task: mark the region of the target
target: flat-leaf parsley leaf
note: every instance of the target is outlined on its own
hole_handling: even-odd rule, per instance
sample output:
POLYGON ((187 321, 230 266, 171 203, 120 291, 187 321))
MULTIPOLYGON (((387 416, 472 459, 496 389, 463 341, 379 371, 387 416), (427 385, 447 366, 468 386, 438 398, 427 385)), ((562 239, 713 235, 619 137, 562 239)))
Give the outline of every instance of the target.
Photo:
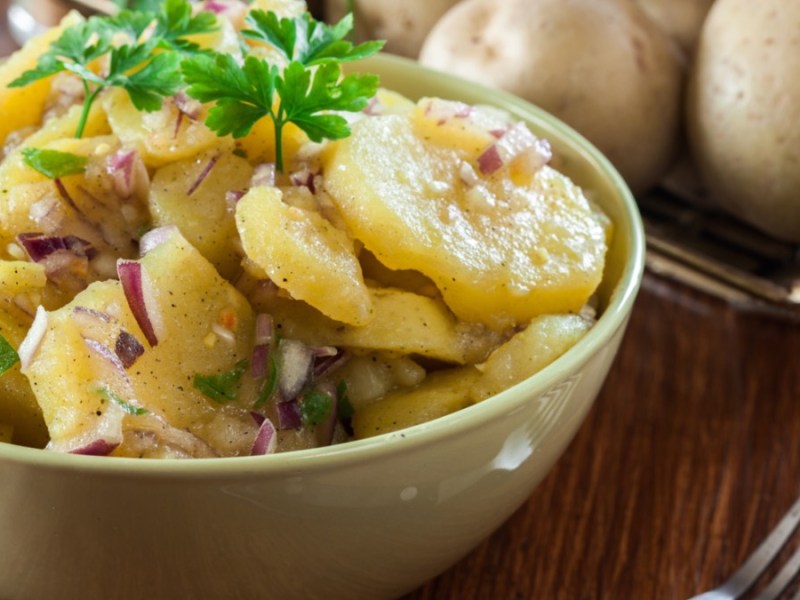
POLYGON ((88 163, 87 157, 65 152, 46 149, 26 148, 22 150, 23 162, 30 167, 49 178, 54 179, 58 179, 70 175, 83 173, 88 163))

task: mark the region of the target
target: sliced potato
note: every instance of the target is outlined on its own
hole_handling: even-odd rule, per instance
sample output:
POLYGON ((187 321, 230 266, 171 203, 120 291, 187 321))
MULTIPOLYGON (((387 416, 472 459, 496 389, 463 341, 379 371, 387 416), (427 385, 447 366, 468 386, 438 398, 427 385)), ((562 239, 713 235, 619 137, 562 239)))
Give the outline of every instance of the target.
MULTIPOLYGON (((40 265, 21 261, 0 261, 0 333, 14 349, 18 349, 32 322, 30 311, 35 307, 46 281, 44 270, 40 265)), ((41 411, 27 379, 20 373, 20 365, 16 364, 0 376, 0 429, 5 426, 9 438, 4 440, 28 446, 43 447, 48 439, 47 429, 41 411)))
POLYGON ((508 175, 480 177, 469 186, 462 175, 462 165, 471 165, 478 156, 463 148, 449 148, 427 141, 407 115, 391 115, 368 118, 354 124, 352 136, 334 143, 325 163, 326 187, 354 235, 389 269, 415 269, 434 280, 448 306, 463 320, 480 322, 497 329, 526 322, 536 314, 578 311, 598 285, 602 275, 606 246, 604 229, 580 189, 562 175, 545 165, 525 185, 508 175))
POLYGON ((244 191, 249 185, 253 170, 247 161, 229 152, 220 152, 215 148, 192 158, 175 162, 160 169, 154 175, 150 190, 149 204, 154 226, 176 225, 187 240, 208 260, 213 263, 224 277, 231 279, 238 273, 241 256, 237 248, 238 237, 233 212, 226 199, 226 193, 244 191))
POLYGON ((264 186, 255 186, 236 204, 236 222, 246 256, 264 270, 271 280, 279 287, 286 290, 295 298, 305 301, 331 319, 354 326, 366 325, 373 318, 372 303, 354 249, 354 243, 345 232, 338 229, 318 212, 283 203, 280 189, 264 186))
POLYGON ((165 100, 161 110, 154 112, 141 112, 135 108, 127 92, 119 88, 113 88, 108 90, 102 102, 112 129, 125 146, 137 148, 148 166, 158 167, 174 161, 189 159, 213 147, 220 151, 233 149, 233 140, 229 137, 219 138, 216 133, 206 126, 207 108, 203 109, 200 115, 194 120, 182 115, 174 103, 169 100, 165 100))
POLYGON ((277 295, 250 296, 256 310, 272 314, 282 336, 299 339, 311 345, 330 345, 367 350, 381 350, 401 355, 416 355, 451 363, 462 364, 482 361, 499 342, 500 336, 480 325, 460 322, 440 300, 397 289, 369 289, 372 301, 374 317, 367 325, 360 327, 348 325, 332 320, 307 304, 277 295))
POLYGON ((402 429, 438 418, 457 411, 470 405, 469 390, 481 374, 475 367, 467 366, 432 373, 418 386, 410 390, 398 390, 387 395, 384 399, 357 410, 353 417, 352 424, 356 440, 402 429))
POLYGON ((23 87, 11 88, 7 85, 27 71, 35 67, 39 57, 53 41, 57 39, 65 29, 83 20, 77 12, 70 12, 59 25, 44 32, 29 42, 0 65, 0 113, 3 117, 0 121, 0 148, 10 132, 40 123, 45 108, 45 104, 50 91, 50 78, 45 78, 23 87))
POLYGON ((507 342, 493 351, 481 369, 482 375, 470 391, 470 397, 477 402, 499 393, 524 380, 547 366, 573 346, 588 332, 592 325, 591 321, 579 315, 543 315, 533 319, 526 329, 514 336, 507 342))

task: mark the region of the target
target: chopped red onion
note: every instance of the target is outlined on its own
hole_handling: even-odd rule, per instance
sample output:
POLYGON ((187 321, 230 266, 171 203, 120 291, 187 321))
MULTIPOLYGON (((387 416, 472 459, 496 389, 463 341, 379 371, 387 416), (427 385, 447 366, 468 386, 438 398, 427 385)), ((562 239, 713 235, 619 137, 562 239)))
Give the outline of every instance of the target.
POLYGON ((315 179, 316 173, 315 173, 306 167, 296 172, 295 172, 290 175, 290 180, 293 186, 298 187, 306 187, 312 194, 315 193, 315 179))
POLYGON ((320 377, 335 370, 340 367, 348 361, 350 357, 349 353, 342 349, 331 346, 313 348, 314 360, 312 373, 315 378, 320 377))
POLYGON ((130 260, 120 259, 117 263, 117 273, 126 298, 133 315, 151 347, 158 345, 158 336, 156 330, 158 322, 156 313, 149 308, 153 305, 152 297, 143 267, 139 262, 130 260))
POLYGON ((191 120, 195 121, 200 117, 202 110, 202 104, 197 100, 189 96, 181 89, 173 98, 173 102, 180 113, 191 120))
POLYGON ((302 419, 298 403, 293 400, 291 401, 280 401, 276 403, 276 408, 278 416, 278 425, 281 430, 298 429, 302 426, 302 419))
POLYGON ((113 319, 110 315, 104 312, 84 306, 78 305, 73 308, 72 312, 74 317, 78 317, 79 319, 84 316, 88 317, 93 320, 100 321, 107 323, 111 323, 113 319))
POLYGON ((84 338, 83 340, 86 346, 107 363, 112 366, 113 366, 117 373, 125 383, 129 383, 130 381, 125 370, 124 365, 116 353, 107 347, 102 343, 96 340, 89 338, 84 338))
POLYGON ((53 179, 53 181, 56 188, 59 194, 64 201, 74 210, 79 214, 83 214, 76 204, 66 188, 60 178, 53 179))
POLYGON ((525 169, 532 173, 544 166, 553 157, 548 141, 535 136, 524 123, 518 122, 502 135, 497 141, 493 143, 478 157, 477 162, 480 172, 485 175, 491 175, 518 157, 522 157, 525 161, 525 169))
POLYGON ((124 330, 120 330, 119 336, 117 338, 115 344, 115 352, 125 369, 129 369, 144 352, 145 350, 143 346, 135 336, 124 330))
POLYGON ((257 187, 264 186, 271 187, 275 186, 276 180, 276 165, 273 163, 262 163, 255 167, 251 181, 251 187, 257 187))
POLYGON ((470 117, 474 111, 473 107, 462 102, 446 100, 437 98, 427 98, 423 100, 424 106, 424 114, 426 119, 436 122, 440 127, 453 119, 465 119, 470 117))
POLYGON ((46 311, 40 304, 37 308, 35 317, 25 337, 22 341, 18 349, 18 355, 20 359, 20 365, 23 370, 27 368, 31 363, 37 351, 40 346, 48 327, 48 316, 46 311))
POLYGON ((82 446, 69 451, 70 454, 100 456, 109 456, 120 444, 120 442, 103 439, 95 439, 82 446))
POLYGON ((217 154, 209 160, 199 175, 189 188, 187 195, 190 196, 194 193, 208 176, 220 158, 221 155, 217 154))
POLYGON ((251 455, 264 455, 274 453, 277 446, 277 431, 274 425, 270 419, 265 417, 258 430, 251 451, 251 455))
POLYGON ((33 262, 41 262, 48 256, 58 251, 66 251, 78 257, 91 259, 96 255, 96 251, 91 243, 83 239, 73 235, 61 236, 47 236, 37 233, 22 233, 17 236, 17 240, 29 256, 33 262))
POLYGON ((107 159, 106 172, 111 176, 113 188, 116 195, 123 199, 130 199, 137 190, 149 189, 149 175, 142 159, 138 152, 133 149, 120 149, 107 159))
POLYGON ((174 234, 179 231, 178 227, 174 225, 167 225, 165 226, 157 227, 146 232, 139 240, 139 249, 140 257, 144 255, 165 242, 174 234))
POLYGON ((296 398, 309 380, 312 372, 313 352, 309 347, 299 340, 281 339, 278 345, 279 380, 278 385, 283 398, 289 400, 296 398))
POLYGON ((211 12, 218 15, 223 14, 229 10, 229 6, 223 3, 212 0, 208 0, 202 5, 202 10, 206 11, 211 12))

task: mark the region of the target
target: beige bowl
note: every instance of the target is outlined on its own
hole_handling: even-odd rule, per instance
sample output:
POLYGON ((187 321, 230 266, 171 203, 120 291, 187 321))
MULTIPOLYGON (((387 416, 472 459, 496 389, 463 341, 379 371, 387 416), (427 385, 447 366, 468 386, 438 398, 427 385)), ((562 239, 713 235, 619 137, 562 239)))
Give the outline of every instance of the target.
POLYGON ((506 108, 549 139, 562 159, 562 169, 587 188, 615 222, 616 231, 601 294, 602 315, 594 329, 568 353, 534 377, 485 402, 439 420, 398 432, 339 446, 281 455, 224 459, 146 461, 70 455, 0 444, 0 596, 5 600, 124 598, 358 599, 395 597, 412 590, 454 563, 502 523, 528 497, 572 439, 602 385, 620 343, 642 276, 644 248, 642 228, 632 196, 607 160, 571 129, 521 100, 421 68, 407 61, 382 55, 357 67, 380 73, 384 85, 410 96, 435 95, 506 108))

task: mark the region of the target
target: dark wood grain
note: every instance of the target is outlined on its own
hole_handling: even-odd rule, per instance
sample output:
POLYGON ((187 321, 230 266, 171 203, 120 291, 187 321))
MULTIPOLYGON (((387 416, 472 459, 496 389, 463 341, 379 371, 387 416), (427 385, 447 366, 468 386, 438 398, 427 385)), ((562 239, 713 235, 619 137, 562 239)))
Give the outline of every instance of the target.
POLYGON ((617 361, 589 417, 564 457, 523 507, 505 525, 462 562, 409 597, 415 599, 640 598, 683 599, 721 582, 740 564, 800 494, 800 406, 800 326, 790 320, 755 314, 648 274, 617 361))
MULTIPOLYGON (((568 450, 530 499, 494 534, 458 564, 411 595, 408 600, 476 599, 517 600, 533 598, 562 599, 683 599, 719 583, 740 564, 800 494, 800 322, 756 313, 648 274, 636 304, 627 335, 607 381, 588 418, 568 450)), ((5 26, 6 0, 0 0, 0 56, 14 48, 5 26)))

